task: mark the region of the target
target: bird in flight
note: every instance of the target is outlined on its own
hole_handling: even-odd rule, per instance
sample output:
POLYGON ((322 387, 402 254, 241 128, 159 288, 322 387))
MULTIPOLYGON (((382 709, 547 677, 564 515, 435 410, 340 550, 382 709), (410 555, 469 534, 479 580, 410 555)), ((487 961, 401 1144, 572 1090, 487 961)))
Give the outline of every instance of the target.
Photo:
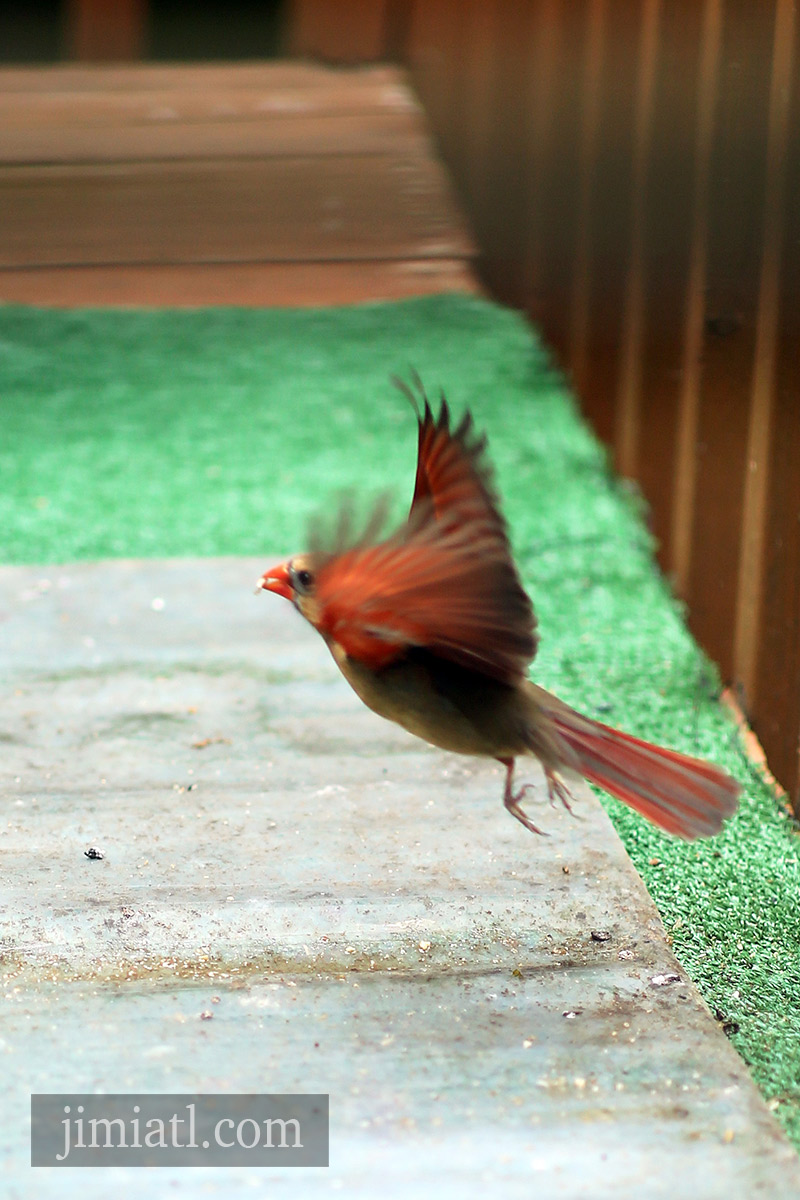
POLYGON ((368 707, 431 744, 451 752, 494 758, 505 767, 503 804, 530 832, 541 833, 521 805, 529 784, 513 789, 515 758, 535 755, 543 766, 549 797, 570 807, 569 777, 584 776, 670 833, 689 839, 715 834, 737 807, 740 785, 715 764, 646 742, 579 713, 527 677, 538 643, 535 614, 518 575, 486 452, 486 436, 477 434, 469 411, 455 425, 443 395, 436 415, 417 376, 413 378, 423 407, 407 384, 395 380, 414 405, 418 423, 418 456, 412 504, 407 520, 388 536, 381 537, 378 516, 357 536, 344 515, 333 543, 295 556, 263 573, 257 588, 288 598, 324 639, 344 677, 368 707))

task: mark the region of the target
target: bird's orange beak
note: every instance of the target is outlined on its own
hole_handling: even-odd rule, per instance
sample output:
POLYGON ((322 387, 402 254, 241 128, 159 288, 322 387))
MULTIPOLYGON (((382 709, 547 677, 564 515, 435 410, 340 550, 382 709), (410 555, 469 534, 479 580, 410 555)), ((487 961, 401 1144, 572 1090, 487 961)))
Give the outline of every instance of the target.
POLYGON ((257 591, 262 590, 270 591, 290 600, 294 599, 294 595, 287 564, 283 563, 265 572, 258 582, 257 591))

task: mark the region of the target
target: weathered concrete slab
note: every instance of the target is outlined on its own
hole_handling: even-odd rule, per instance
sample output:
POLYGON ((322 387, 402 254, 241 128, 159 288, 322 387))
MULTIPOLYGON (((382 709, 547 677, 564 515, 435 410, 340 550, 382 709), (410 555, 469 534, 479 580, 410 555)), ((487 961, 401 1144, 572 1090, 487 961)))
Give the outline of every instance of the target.
POLYGON ((363 709, 339 677, 319 640, 284 603, 251 593, 262 559, 0 570, 0 660, 3 664, 1 873, 4 992, 2 1152, 9 1196, 108 1195, 107 1172, 32 1172, 28 1165, 28 1095, 33 1091, 323 1091, 331 1094, 331 1168, 256 1176, 249 1171, 114 1172, 113 1185, 136 1195, 236 1195, 269 1185, 281 1193, 470 1196, 674 1196, 690 1186, 694 1197, 800 1196, 797 1160, 730 1047, 673 958, 649 899, 601 809, 587 791, 580 794, 578 820, 534 797, 531 808, 552 836, 535 839, 501 810, 499 769, 432 751, 363 709))

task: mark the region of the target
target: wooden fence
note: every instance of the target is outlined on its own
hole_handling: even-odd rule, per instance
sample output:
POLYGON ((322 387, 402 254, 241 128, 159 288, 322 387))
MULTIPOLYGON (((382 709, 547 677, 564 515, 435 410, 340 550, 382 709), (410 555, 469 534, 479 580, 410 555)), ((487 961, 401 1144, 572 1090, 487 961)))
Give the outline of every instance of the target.
POLYGON ((294 0, 295 49, 337 58, 396 56, 406 62, 477 233, 483 274, 497 296, 525 310, 541 328, 575 383, 585 412, 611 450, 618 471, 638 482, 649 503, 662 566, 688 607, 691 628, 735 690, 777 777, 800 807, 800 52, 800 15, 793 0, 396 0, 370 6, 370 23, 348 23, 333 0, 294 0))

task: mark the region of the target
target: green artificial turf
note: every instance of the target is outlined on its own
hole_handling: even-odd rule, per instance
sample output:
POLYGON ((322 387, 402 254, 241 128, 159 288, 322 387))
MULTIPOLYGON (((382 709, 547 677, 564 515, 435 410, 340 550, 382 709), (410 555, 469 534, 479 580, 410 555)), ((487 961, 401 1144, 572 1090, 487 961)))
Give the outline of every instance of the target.
POLYGON ((416 367, 431 390, 443 385, 457 413, 466 404, 486 430, 521 569, 539 614, 542 641, 534 672, 537 681, 586 711, 642 735, 715 760, 740 778, 746 789, 739 814, 714 841, 686 845, 663 835, 613 801, 605 803, 661 912, 681 961, 721 1019, 795 1143, 800 1144, 800 861, 795 826, 749 764, 728 719, 717 703, 718 679, 686 631, 680 611, 654 566, 648 534, 632 495, 609 474, 603 451, 580 419, 571 395, 527 325, 517 315, 487 302, 453 295, 395 304, 312 311, 250 310, 56 312, 0 307, 0 562, 54 562, 122 556, 177 556, 272 553, 302 549, 307 519, 353 485, 373 496, 389 486, 402 513, 409 501, 416 447, 414 417, 387 378, 416 367))

